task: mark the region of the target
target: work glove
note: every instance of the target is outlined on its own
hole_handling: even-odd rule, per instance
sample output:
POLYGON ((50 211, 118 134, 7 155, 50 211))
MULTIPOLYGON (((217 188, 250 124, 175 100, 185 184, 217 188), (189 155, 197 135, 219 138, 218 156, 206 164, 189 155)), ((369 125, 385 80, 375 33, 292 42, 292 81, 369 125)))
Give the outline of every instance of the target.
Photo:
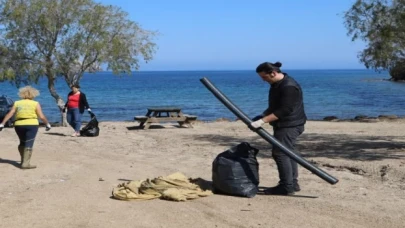
POLYGON ((250 124, 250 128, 251 126, 250 130, 251 129, 253 128, 255 129, 259 128, 264 124, 266 123, 261 119, 258 120, 253 122, 250 124))
POLYGON ((264 116, 265 115, 261 114, 256 116, 252 119, 252 121, 256 121, 263 118, 264 116))
POLYGON ((51 128, 51 126, 48 122, 46 125, 46 129, 44 130, 49 131, 51 128))
POLYGON ((2 124, 0 124, 0 131, 2 131, 4 127, 4 125, 2 124))

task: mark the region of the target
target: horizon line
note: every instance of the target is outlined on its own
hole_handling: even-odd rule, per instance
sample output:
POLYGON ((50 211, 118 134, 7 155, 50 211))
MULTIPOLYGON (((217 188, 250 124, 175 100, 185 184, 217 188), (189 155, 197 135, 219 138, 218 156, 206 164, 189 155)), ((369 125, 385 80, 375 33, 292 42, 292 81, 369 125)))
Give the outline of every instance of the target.
MULTIPOLYGON (((188 72, 193 71, 256 71, 253 69, 200 69, 186 70, 182 69, 176 70, 144 70, 138 69, 140 70, 132 70, 132 72, 165 72, 184 71, 188 72)), ((317 68, 312 69, 306 68, 308 69, 301 69, 298 68, 294 69, 285 69, 281 71, 294 71, 298 70, 313 71, 332 70, 363 70, 379 72, 377 70, 364 68, 332 68, 326 69, 328 68, 322 69, 315 69, 317 68)), ((112 70, 104 70, 102 71, 98 71, 101 72, 112 72, 112 70)), ((378 70, 382 72, 386 71, 388 70, 378 70)))

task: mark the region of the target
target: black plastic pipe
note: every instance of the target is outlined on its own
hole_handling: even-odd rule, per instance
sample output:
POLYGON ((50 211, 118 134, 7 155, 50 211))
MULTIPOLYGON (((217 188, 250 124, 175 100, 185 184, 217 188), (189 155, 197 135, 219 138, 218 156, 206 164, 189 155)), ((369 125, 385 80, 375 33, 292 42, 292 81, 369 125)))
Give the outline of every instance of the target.
MULTIPOLYGON (((338 180, 324 171, 315 166, 283 145, 278 141, 264 129, 260 127, 255 132, 264 139, 268 142, 277 147, 281 149, 281 151, 294 160, 302 166, 313 173, 327 182, 331 184, 337 184, 338 180)), ((215 96, 219 100, 232 112, 241 120, 248 126, 252 123, 251 119, 236 106, 220 91, 210 82, 208 78, 205 77, 200 79, 200 80, 215 96)))

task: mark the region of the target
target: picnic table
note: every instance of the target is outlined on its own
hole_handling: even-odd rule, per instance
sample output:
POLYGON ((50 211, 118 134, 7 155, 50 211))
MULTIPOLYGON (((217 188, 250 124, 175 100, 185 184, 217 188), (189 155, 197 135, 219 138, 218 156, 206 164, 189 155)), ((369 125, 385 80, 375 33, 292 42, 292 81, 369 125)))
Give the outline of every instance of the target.
POLYGON ((135 116, 133 120, 140 122, 140 127, 143 127, 143 129, 148 129, 152 123, 171 122, 177 122, 181 126, 186 125, 193 129, 192 123, 197 119, 197 116, 185 114, 182 112, 180 107, 170 106, 153 106, 147 108, 147 112, 145 116, 135 116))

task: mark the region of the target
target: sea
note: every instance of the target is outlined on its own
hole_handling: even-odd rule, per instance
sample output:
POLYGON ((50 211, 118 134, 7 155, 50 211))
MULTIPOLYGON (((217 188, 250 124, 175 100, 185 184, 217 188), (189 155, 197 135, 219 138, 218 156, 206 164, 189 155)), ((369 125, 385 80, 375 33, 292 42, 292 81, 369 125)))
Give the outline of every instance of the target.
MULTIPOLYGON (((153 106, 178 106, 182 108, 183 113, 198 116, 198 120, 207 121, 212 121, 222 118, 233 120, 238 118, 225 106, 201 83, 200 79, 206 78, 246 115, 253 117, 263 112, 267 107, 269 84, 265 82, 252 70, 227 71, 136 71, 129 75, 115 75, 111 72, 86 73, 80 81, 81 91, 85 93, 92 110, 99 121, 133 121, 134 116, 145 115, 148 107, 153 106)), ((304 94, 305 110, 309 120, 321 120, 327 116, 335 116, 340 119, 351 119, 359 115, 374 117, 381 115, 396 115, 400 117, 405 116, 405 83, 389 81, 389 74, 385 72, 377 72, 370 70, 284 70, 300 83, 304 94)), ((40 91, 40 95, 36 99, 41 105, 44 113, 51 122, 60 122, 60 112, 56 105, 55 99, 51 96, 47 87, 47 81, 44 77, 36 84, 31 85, 40 91)), ((8 82, 0 82, 0 95, 6 95, 14 100, 18 100, 18 88, 8 82)), ((65 100, 70 89, 62 77, 56 80, 56 91, 65 100)), ((91 117, 87 113, 82 118, 84 122, 91 117)))

